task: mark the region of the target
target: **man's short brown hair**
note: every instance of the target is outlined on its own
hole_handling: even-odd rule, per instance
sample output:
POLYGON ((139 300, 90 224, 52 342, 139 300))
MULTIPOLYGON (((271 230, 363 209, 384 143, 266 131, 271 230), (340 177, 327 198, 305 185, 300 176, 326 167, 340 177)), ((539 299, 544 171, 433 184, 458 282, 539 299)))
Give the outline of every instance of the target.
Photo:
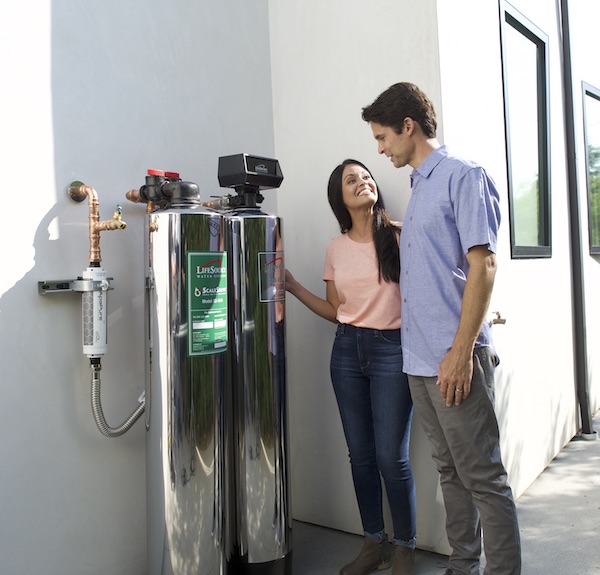
POLYGON ((367 122, 374 122, 393 129, 397 133, 401 133, 405 118, 409 117, 420 125, 427 138, 435 138, 437 127, 436 113, 433 104, 426 94, 415 85, 407 82, 402 82, 393 85, 378 96, 373 103, 363 108, 361 117, 367 122))

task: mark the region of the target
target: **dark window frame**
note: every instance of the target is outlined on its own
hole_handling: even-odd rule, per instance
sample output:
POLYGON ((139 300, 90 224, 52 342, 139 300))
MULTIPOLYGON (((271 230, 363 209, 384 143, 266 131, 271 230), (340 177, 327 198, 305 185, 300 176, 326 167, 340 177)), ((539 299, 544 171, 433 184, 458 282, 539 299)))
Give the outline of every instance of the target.
POLYGON ((591 171, 589 151, 589 134, 587 118, 587 97, 593 98, 600 103, 600 89, 594 87, 586 82, 582 82, 583 104, 583 124, 584 132, 585 154, 586 176, 588 219, 588 226, 589 248, 590 255, 600 255, 600 239, 598 239, 598 243, 594 243, 592 215, 592 194, 590 176, 591 171))
POLYGON ((511 252, 512 259, 538 258, 550 258, 552 254, 551 202, 550 167, 550 142, 549 138, 550 120, 549 91, 548 87, 549 73, 548 51, 549 37, 505 0, 500 0, 501 41, 504 102, 504 114, 509 202, 509 213, 511 252), (538 129, 537 139, 538 149, 538 192, 539 204, 538 219, 539 245, 533 246, 517 245, 516 240, 513 173, 511 155, 510 108, 508 88, 506 79, 508 62, 505 51, 507 25, 511 27, 533 43, 536 49, 536 70, 538 129))

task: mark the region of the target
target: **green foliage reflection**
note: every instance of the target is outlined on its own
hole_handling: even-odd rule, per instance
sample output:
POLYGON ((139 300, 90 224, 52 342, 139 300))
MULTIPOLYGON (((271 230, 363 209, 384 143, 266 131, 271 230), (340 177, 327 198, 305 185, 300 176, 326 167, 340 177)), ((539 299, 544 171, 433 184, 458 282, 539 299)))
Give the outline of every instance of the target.
POLYGON ((592 247, 600 247, 600 147, 588 145, 588 187, 589 209, 590 243, 592 247))
POLYGON ((539 182, 537 176, 535 179, 520 182, 514 200, 514 215, 515 245, 522 246, 539 246, 543 244, 539 222, 540 216, 539 193, 539 182))

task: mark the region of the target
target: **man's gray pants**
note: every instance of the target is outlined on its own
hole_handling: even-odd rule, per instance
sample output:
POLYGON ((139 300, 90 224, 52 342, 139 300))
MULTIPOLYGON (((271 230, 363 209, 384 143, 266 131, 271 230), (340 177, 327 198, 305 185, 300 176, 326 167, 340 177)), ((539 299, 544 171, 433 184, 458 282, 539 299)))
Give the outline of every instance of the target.
POLYGON ((501 458, 498 425, 494 409, 494 372, 498 360, 490 347, 475 348, 473 381, 470 394, 460 406, 447 407, 441 395, 436 377, 409 376, 409 384, 415 409, 432 446, 432 456, 438 468, 447 517, 446 526, 448 540, 452 549, 449 565, 453 572, 462 575, 478 575, 483 531, 486 562, 485 575, 520 575, 521 569, 520 536, 514 499, 501 458))

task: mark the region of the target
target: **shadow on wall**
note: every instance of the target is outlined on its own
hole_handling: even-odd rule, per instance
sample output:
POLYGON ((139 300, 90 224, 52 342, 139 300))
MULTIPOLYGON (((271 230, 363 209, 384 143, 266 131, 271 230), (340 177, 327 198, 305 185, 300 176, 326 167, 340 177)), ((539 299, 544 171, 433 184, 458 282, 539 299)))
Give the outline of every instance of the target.
MULTIPOLYGON (((139 449, 141 426, 118 443, 104 438, 95 426, 90 403, 90 369, 82 350, 81 327, 81 293, 69 292, 42 295, 38 294, 38 281, 74 280, 87 265, 88 247, 87 207, 75 207, 82 210, 81 222, 60 224, 60 236, 54 238, 49 231, 57 218, 66 220, 69 200, 65 192, 64 199, 58 200, 41 220, 34 234, 34 266, 0 297, 0 393, 0 423, 3 440, 0 444, 0 459, 4 462, 0 500, 4 526, 0 528, 0 553, 5 573, 16 573, 29 570, 27 566, 46 564, 48 572, 65 572, 65 550, 79 546, 91 562, 92 555, 83 542, 94 539, 97 519, 90 521, 104 504, 104 514, 127 505, 128 493, 117 490, 103 491, 119 468, 113 460, 137 469, 144 452, 139 449), (104 476, 94 488, 89 480, 98 474, 100 460, 104 476), (33 551, 24 556, 25 549, 33 551)), ((108 416, 118 419, 120 414, 109 408, 108 416)), ((144 541, 142 529, 134 538, 144 541)), ((124 553, 118 549, 114 561, 124 553)), ((116 316, 116 325, 124 323, 116 316)))
MULTIPOLYGON (((0 418, 3 440, 0 444, 0 458, 3 462, 1 504, 4 528, 0 528, 0 555, 7 573, 17 565, 23 565, 22 553, 24 548, 40 548, 36 542, 46 536, 30 523, 34 510, 40 512, 60 503, 60 496, 54 487, 65 471, 72 468, 69 445, 82 433, 74 416, 77 400, 76 383, 71 376, 65 381, 64 363, 72 361, 74 365, 81 360, 81 348, 70 343, 80 340, 80 300, 70 295, 42 301, 37 291, 37 283, 59 260, 62 246, 72 240, 66 233, 58 241, 50 241, 48 228, 60 211, 56 203, 41 220, 34 237, 35 265, 0 298, 0 364, 2 368, 0 379, 0 418)), ((57 525, 65 511, 61 508, 55 515, 57 525)), ((87 377, 83 363, 81 377, 87 377)))
MULTIPOLYGON (((88 380, 86 365, 82 360, 81 339, 81 294, 74 293, 43 296, 38 295, 38 281, 54 279, 76 279, 72 277, 60 277, 63 256, 75 242, 81 244, 80 232, 66 226, 62 229, 60 239, 50 240, 49 228, 61 212, 59 204, 55 204, 41 220, 36 230, 34 239, 35 261, 33 267, 0 298, 0 352, 3 358, 2 399, 3 421, 21 421, 25 417, 39 418, 40 426, 47 418, 59 415, 63 418, 71 417, 70 413, 56 413, 55 409, 60 402, 57 395, 63 393, 67 387, 57 390, 49 389, 48 383, 57 380, 64 380, 63 362, 72 360, 74 364, 82 364, 81 374, 88 380)), ((48 436, 42 434, 36 441, 36 446, 48 436)), ((86 266, 82 261, 81 270, 86 266)), ((73 270, 72 275, 79 273, 73 270)))

